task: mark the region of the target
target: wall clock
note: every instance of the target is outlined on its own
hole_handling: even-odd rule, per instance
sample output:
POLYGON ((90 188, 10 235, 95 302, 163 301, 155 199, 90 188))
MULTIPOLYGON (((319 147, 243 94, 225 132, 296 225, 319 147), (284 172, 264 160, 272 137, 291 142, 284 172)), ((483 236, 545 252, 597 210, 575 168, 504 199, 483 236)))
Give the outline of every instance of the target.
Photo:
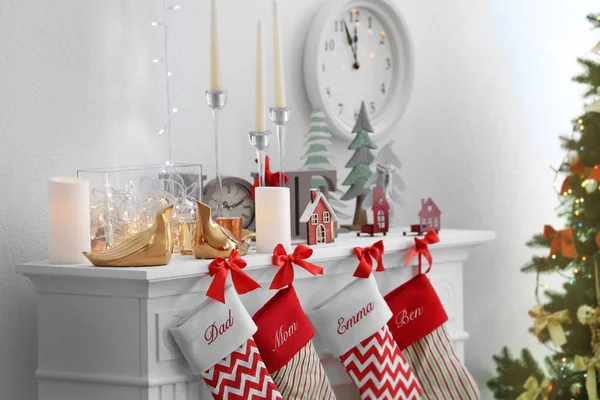
MULTIPOLYGON (((223 217, 242 217, 243 229, 249 229, 253 225, 255 214, 255 204, 251 194, 252 184, 244 179, 233 177, 223 177, 222 184, 222 190, 221 199, 223 203, 223 217)), ((213 219, 216 219, 217 211, 216 180, 213 180, 205 186, 204 190, 203 199, 204 203, 211 207, 212 211, 213 219)))
POLYGON ((408 103, 413 84, 413 59, 412 46, 407 26, 395 5, 389 0, 329 0, 319 11, 310 29, 305 48, 304 73, 305 85, 313 107, 321 107, 327 113, 327 121, 332 133, 349 140, 362 100, 367 107, 376 138, 388 134, 401 117, 408 103))

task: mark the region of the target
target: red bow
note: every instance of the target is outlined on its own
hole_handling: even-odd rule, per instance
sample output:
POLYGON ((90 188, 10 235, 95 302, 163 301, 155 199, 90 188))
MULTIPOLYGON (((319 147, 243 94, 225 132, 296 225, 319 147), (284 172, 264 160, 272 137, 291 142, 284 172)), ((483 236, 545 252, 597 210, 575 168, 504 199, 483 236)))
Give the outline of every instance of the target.
POLYGON ((231 271, 231 275, 234 286, 238 294, 244 294, 253 291, 261 286, 255 281, 245 272, 241 270, 247 266, 246 261, 239 255, 238 251, 234 249, 231 253, 227 261, 224 257, 219 257, 211 262, 209 266, 209 273, 211 277, 214 277, 207 291, 207 296, 225 304, 225 289, 226 281, 229 271, 231 271))
POLYGON ((415 238, 415 247, 409 255, 405 265, 408 265, 412 259, 418 255, 419 274, 423 273, 422 272, 422 255, 426 258, 429 264, 429 268, 424 273, 428 273, 431 268, 432 262, 432 257, 429 251, 428 246, 430 244, 438 243, 440 240, 435 230, 431 229, 426 235, 423 239, 415 238))
POLYGON ((278 244, 273 251, 272 264, 280 267, 271 284, 270 289, 279 289, 292 284, 294 277, 294 269, 292 264, 295 264, 303 268, 315 276, 323 273, 323 268, 321 267, 306 261, 313 253, 312 249, 304 244, 300 244, 296 247, 291 255, 287 254, 285 249, 282 244, 278 244))
POLYGON ((359 264, 353 275, 358 278, 368 278, 372 271, 374 258, 377 263, 376 271, 380 272, 385 270, 382 260, 382 256, 384 252, 384 244, 382 240, 380 240, 371 246, 363 248, 357 247, 354 248, 354 252, 359 260, 359 264))
POLYGON ((578 253, 575 245, 573 232, 572 228, 569 228, 557 231, 552 227, 548 225, 544 225, 543 239, 551 239, 550 250, 550 257, 553 255, 561 255, 568 258, 577 259, 578 257, 578 253))

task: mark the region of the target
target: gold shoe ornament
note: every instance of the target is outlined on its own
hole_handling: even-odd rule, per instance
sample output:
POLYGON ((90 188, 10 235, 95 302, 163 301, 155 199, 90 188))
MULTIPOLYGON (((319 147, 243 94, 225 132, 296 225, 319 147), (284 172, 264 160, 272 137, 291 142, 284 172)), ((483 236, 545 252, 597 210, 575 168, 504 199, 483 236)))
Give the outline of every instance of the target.
POLYGON ((250 246, 250 242, 254 234, 247 235, 241 240, 237 239, 229 230, 217 224, 213 221, 211 208, 207 205, 201 202, 197 201, 197 227, 192 239, 192 248, 194 256, 198 259, 214 259, 220 257, 228 257, 233 250, 237 249, 241 256, 247 254, 250 246))
POLYGON ((82 252, 94 266, 115 267, 129 267, 166 265, 170 262, 173 250, 173 243, 170 224, 170 216, 173 208, 173 204, 157 212, 154 223, 150 228, 135 235, 114 247, 105 251, 95 252, 82 252))

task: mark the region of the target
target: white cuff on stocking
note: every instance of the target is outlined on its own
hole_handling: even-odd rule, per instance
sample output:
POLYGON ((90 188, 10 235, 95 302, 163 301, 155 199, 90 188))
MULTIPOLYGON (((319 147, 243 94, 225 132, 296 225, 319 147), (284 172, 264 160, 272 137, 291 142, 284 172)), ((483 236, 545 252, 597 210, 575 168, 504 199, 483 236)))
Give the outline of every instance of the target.
POLYGON ((246 310, 233 286, 231 284, 225 291, 225 304, 208 298, 199 306, 182 319, 170 329, 172 335, 188 363, 193 373, 199 375, 212 367, 247 341, 256 332, 257 328, 251 317, 246 310))
POLYGON ((325 301, 318 307, 307 314, 313 326, 328 347, 332 355, 336 358, 344 354, 365 339, 377 332, 392 317, 392 313, 379 291, 374 277, 370 275, 369 279, 356 279, 325 301))

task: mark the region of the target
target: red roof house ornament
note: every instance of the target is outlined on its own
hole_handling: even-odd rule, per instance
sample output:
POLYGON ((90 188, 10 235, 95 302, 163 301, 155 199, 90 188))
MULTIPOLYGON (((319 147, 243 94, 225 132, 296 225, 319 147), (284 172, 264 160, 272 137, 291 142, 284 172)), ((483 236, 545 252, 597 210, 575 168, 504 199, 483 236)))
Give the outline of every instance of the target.
MULTIPOLYGON (((441 227, 441 211, 431 198, 426 199, 428 200, 421 199, 422 204, 421 209, 418 215, 419 217, 419 224, 411 225, 411 232, 416 234, 421 235, 430 230, 434 230, 436 233, 440 231, 441 227)), ((403 233, 406 235, 406 232, 403 233)))
POLYGON ((337 218, 331 206, 323 194, 317 189, 310 189, 310 201, 300 218, 299 223, 307 223, 307 241, 309 245, 328 243, 333 243, 335 238, 335 222, 337 222, 337 218))
POLYGON ((356 232, 358 237, 362 233, 369 234, 372 236, 377 233, 382 233, 386 235, 389 229, 389 215, 390 205, 386 198, 383 187, 379 185, 374 187, 372 191, 373 199, 372 207, 373 217, 373 224, 362 224, 360 232, 356 232))

